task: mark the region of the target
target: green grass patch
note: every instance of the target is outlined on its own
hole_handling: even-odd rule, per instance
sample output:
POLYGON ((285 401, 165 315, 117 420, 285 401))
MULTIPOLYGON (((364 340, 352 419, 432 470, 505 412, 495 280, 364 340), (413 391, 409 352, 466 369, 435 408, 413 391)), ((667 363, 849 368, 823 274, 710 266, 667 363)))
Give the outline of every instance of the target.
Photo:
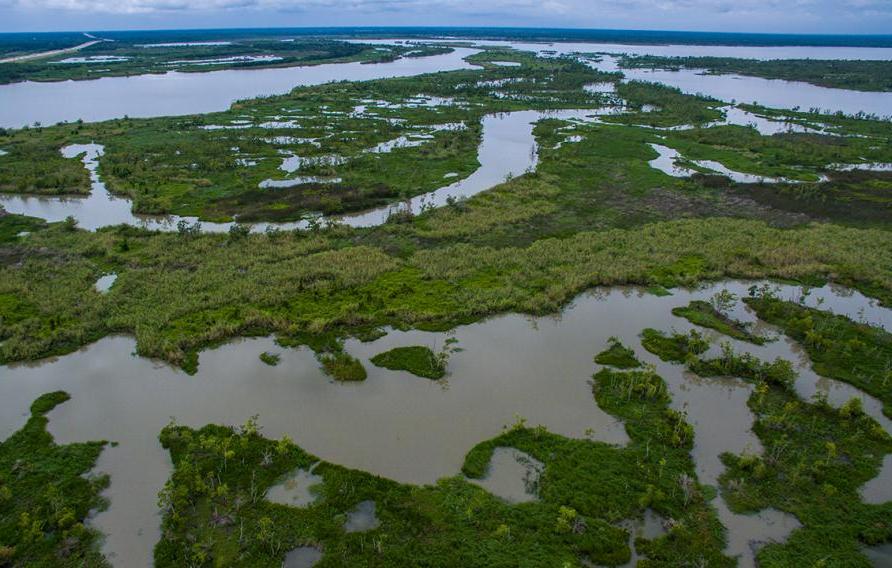
POLYGON ((760 318, 779 327, 788 335, 802 344, 810 357, 815 372, 823 376, 849 383, 882 401, 884 414, 892 418, 892 335, 881 328, 854 321, 844 316, 777 299, 769 294, 744 299, 746 303, 755 310, 760 318))
POLYGON ((371 361, 374 365, 392 370, 399 370, 406 371, 420 377, 436 380, 440 379, 446 375, 446 364, 427 346, 408 346, 395 348, 372 357, 371 361))
POLYGON ((600 365, 606 365, 622 369, 627 369, 640 367, 641 363, 637 358, 634 351, 630 348, 625 347, 619 339, 612 336, 609 340, 609 347, 604 351, 595 356, 594 362, 600 365))
POLYGON ((57 445, 47 430, 47 413, 70 398, 67 393, 59 391, 43 395, 31 404, 31 414, 26 424, 0 444, 0 564, 14 566, 57 567, 110 566, 99 551, 100 533, 85 524, 91 510, 105 506, 100 493, 108 484, 107 476, 89 476, 106 442, 102 441, 57 445))
POLYGON ((281 357, 279 353, 264 352, 259 355, 259 359, 264 363, 270 366, 275 366, 279 364, 281 357))
POLYGON ((367 373, 361 362, 344 351, 335 353, 327 353, 319 356, 322 368, 326 374, 338 381, 347 382, 362 381, 367 378, 367 373))
POLYGON ((765 344, 765 339, 750 332, 748 326, 727 316, 719 311, 710 302, 699 300, 693 300, 685 307, 677 307, 672 310, 673 315, 685 318, 693 324, 713 329, 730 337, 759 345, 765 344))
POLYGON ((642 346, 648 351, 658 356, 662 361, 683 363, 691 357, 701 354, 709 348, 709 344, 698 331, 692 330, 687 335, 673 331, 670 335, 656 329, 649 328, 642 330, 642 346))

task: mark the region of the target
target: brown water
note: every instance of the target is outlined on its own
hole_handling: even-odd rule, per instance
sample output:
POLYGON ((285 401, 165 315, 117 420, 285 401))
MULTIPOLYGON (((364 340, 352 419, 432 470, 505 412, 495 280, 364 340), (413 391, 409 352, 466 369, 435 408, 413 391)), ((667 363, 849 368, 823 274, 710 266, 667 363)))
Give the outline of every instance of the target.
MULTIPOLYGON (((365 364, 369 379, 359 384, 335 383, 322 374, 312 353, 305 348, 281 350, 268 338, 237 340, 201 354, 199 372, 191 377, 163 363, 133 356, 134 341, 127 337, 108 337, 70 355, 37 363, 4 367, 0 384, 0 438, 23 426, 30 403, 42 393, 63 388, 74 398, 51 412, 49 429, 60 442, 107 439, 121 443, 104 451, 96 469, 111 474, 110 509, 97 515, 93 524, 107 534, 105 550, 117 566, 148 566, 152 549, 159 535, 156 496, 169 475, 171 463, 156 438, 171 417, 195 428, 210 423, 239 424, 258 413, 265 434, 275 438, 287 433, 296 443, 323 459, 408 483, 431 483, 444 476, 458 475, 464 456, 475 444, 493 437, 521 417, 561 435, 624 444, 627 439, 622 424, 596 407, 589 382, 596 369, 591 357, 605 348, 610 336, 617 336, 646 362, 654 363, 669 385, 677 409, 686 411, 696 433, 694 456, 701 481, 713 484, 722 470, 718 453, 762 450, 750 430, 752 419, 745 403, 750 387, 734 379, 701 379, 685 373, 682 367, 661 363, 641 348, 637 334, 645 327, 686 331, 691 324, 671 315, 671 309, 695 299, 706 299, 723 287, 717 285, 660 298, 626 287, 583 294, 558 316, 535 318, 509 314, 455 329, 454 335, 463 349, 449 360, 450 375, 441 382, 421 381, 407 373, 389 371, 370 364, 369 357, 397 346, 426 345, 438 351, 447 335, 440 333, 394 331, 373 342, 346 341, 346 350, 365 364), (257 358, 264 350, 282 353, 280 365, 268 367, 257 358)), ((721 498, 715 502, 730 532, 730 551, 748 554, 751 540, 783 539, 796 522, 787 516, 739 517, 724 511, 721 498)), ((797 361, 800 391, 848 392, 833 381, 817 380, 791 342, 782 340, 763 347, 734 343, 761 356, 783 356, 797 361)), ((811 301, 825 296, 824 307, 875 322, 890 322, 888 310, 828 287, 813 293, 811 301)), ((730 282, 723 286, 738 294, 745 293, 748 283, 730 282)), ((864 395, 866 411, 877 414, 876 400, 864 395)), ((782 294, 799 296, 798 288, 784 287, 782 294)), ((845 401, 846 396, 831 395, 831 402, 845 401)), ((738 306, 739 318, 752 317, 738 306)))
POLYGON ((485 478, 470 481, 482 487, 491 493, 510 503, 516 503, 529 502, 538 500, 538 487, 540 477, 545 465, 525 453, 513 448, 499 447, 494 450, 485 478))

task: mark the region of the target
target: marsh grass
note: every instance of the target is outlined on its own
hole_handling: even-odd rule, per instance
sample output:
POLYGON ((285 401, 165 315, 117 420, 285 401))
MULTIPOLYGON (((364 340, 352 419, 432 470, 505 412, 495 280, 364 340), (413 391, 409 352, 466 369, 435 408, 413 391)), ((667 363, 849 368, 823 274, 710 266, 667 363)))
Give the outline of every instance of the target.
POLYGON ((869 505, 862 502, 859 487, 877 474, 884 455, 892 451, 892 439, 874 420, 862 412, 857 399, 837 409, 820 400, 810 403, 799 400, 794 391, 781 384, 759 381, 747 403, 756 417, 753 429, 764 447, 762 456, 723 454, 722 459, 727 468, 720 479, 723 495, 734 512, 751 513, 771 507, 793 514, 803 525, 783 543, 769 543, 756 554, 759 565, 771 567, 820 564, 826 566, 871 566, 862 553, 863 547, 888 542, 892 537, 892 503, 869 505))
POLYGON ((735 320, 718 310, 710 302, 699 300, 693 300, 685 307, 677 307, 672 310, 673 315, 683 317, 692 323, 699 326, 713 329, 727 336, 759 345, 765 344, 765 339, 750 332, 749 327, 745 324, 735 320))
POLYGON ((628 369, 640 367, 641 363, 637 358, 634 351, 630 348, 625 347, 619 339, 615 337, 611 337, 608 341, 610 347, 595 356, 594 362, 600 365, 605 365, 615 367, 621 369, 628 369))
POLYGON ((808 354, 816 373, 851 384, 882 401, 884 414, 892 418, 892 335, 881 328, 854 321, 844 316, 778 299, 770 294, 758 294, 744 300, 764 320, 779 327, 788 335, 802 344, 808 354))
POLYGON ((392 370, 403 370, 420 377, 436 380, 440 379, 446 375, 446 364, 427 346, 408 346, 395 348, 372 357, 371 361, 374 365, 392 370))
POLYGON ((345 352, 338 352, 336 353, 327 353, 319 356, 320 362, 325 373, 337 381, 348 382, 364 381, 367 377, 367 373, 361 362, 352 356, 345 352))
POLYGON ((57 391, 43 395, 33 402, 27 423, 0 444, 0 564, 12 566, 72 567, 87 566, 110 566, 99 550, 99 532, 85 524, 90 512, 105 505, 99 493, 108 485, 108 477, 90 475, 106 442, 102 441, 57 445, 46 429, 48 421, 46 414, 70 398, 66 392, 57 391))
POLYGON ((641 334, 641 343, 646 350, 656 355, 663 361, 682 363, 708 350, 710 344, 697 330, 692 330, 687 334, 675 332, 668 334, 652 328, 645 328, 641 334))
POLYGON ((733 560, 722 555, 724 531, 704 497, 707 492, 696 483, 690 452, 692 433, 683 416, 669 409, 666 385, 652 370, 623 373, 603 370, 594 379, 598 405, 626 420, 632 443, 626 447, 563 437, 519 423, 500 436, 475 447, 468 455, 463 470, 474 478, 483 475, 495 446, 517 447, 545 464, 538 501, 516 505, 508 504, 458 475, 427 486, 406 485, 317 460, 286 438, 278 441, 261 437, 254 419, 238 429, 211 425, 196 430, 172 423, 161 432, 161 444, 170 451, 175 469, 159 498, 164 512, 163 535, 154 552, 158 567, 230 565, 263 566, 279 564, 287 551, 297 546, 315 545, 326 551, 321 564, 468 566, 516 565, 547 566, 588 562, 615 566, 629 561, 628 531, 615 525, 624 519, 639 517, 649 508, 676 520, 669 534, 650 541, 638 539, 636 545, 656 566, 703 562, 713 566, 733 566, 733 560), (310 468, 323 479, 316 487, 318 499, 307 507, 295 508, 267 502, 262 495, 288 471, 310 468), (373 501, 380 526, 366 533, 346 533, 341 529, 347 512, 363 501, 373 501))

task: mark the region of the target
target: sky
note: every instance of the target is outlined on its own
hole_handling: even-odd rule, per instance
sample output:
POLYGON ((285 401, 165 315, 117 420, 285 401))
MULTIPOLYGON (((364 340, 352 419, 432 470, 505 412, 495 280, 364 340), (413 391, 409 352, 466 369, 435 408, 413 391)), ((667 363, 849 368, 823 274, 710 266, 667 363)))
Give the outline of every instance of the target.
POLYGON ((736 32, 892 34, 892 0, 0 0, 0 32, 238 27, 388 26, 501 26, 716 31, 736 32))

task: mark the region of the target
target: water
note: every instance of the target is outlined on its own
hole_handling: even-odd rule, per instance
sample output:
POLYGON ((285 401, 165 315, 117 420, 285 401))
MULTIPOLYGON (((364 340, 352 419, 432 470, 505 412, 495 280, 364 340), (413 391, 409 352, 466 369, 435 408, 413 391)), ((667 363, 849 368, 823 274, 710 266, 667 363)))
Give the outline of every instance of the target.
POLYGON ((881 504, 892 501, 892 454, 887 454, 884 459, 880 473, 876 477, 869 481, 862 487, 861 494, 864 501, 871 504, 881 504))
POLYGON ((525 453, 513 448, 499 447, 494 450, 485 478, 477 480, 470 480, 493 494, 510 503, 518 503, 534 501, 538 500, 538 489, 539 479, 544 469, 544 464, 525 453))
MULTIPOLYGON (((673 177, 690 177, 699 171, 677 163, 684 158, 677 150, 661 145, 652 143, 648 145, 658 153, 658 157, 648 162, 651 167, 673 177)), ((739 183, 777 183, 790 181, 783 178, 773 178, 759 175, 737 172, 726 167, 717 161, 709 160, 697 160, 689 159, 687 161, 707 170, 711 173, 716 173, 728 177, 733 181, 739 183)))
POLYGON ((884 544, 877 546, 864 548, 863 552, 876 568, 888 568, 892 567, 892 544, 884 544))
POLYGON ((37 122, 45 124, 82 119, 91 122, 124 117, 150 117, 195 114, 226 110, 236 100, 274 94, 284 94, 296 87, 345 80, 365 80, 409 76, 441 71, 477 68, 465 62, 464 58, 477 52, 473 49, 457 48, 452 53, 418 58, 402 58, 392 62, 376 64, 344 63, 297 67, 249 70, 225 70, 202 73, 170 73, 124 77, 109 77, 86 81, 42 82, 23 82, 0 86, 0 127, 20 127, 37 122))
MULTIPOLYGON (((163 363, 133 356, 134 340, 120 336, 107 337, 71 355, 34 363, 4 366, 0 383, 0 439, 24 425, 30 403, 42 393, 63 389, 74 397, 50 413, 49 429, 60 443, 101 439, 120 442, 102 453, 96 470, 111 474, 110 509, 97 515, 92 523, 107 535, 104 547, 118 567, 147 566, 159 534, 156 495, 170 475, 170 458, 157 441, 158 432, 173 418, 196 428, 209 423, 240 424, 257 413, 264 433, 274 439, 286 434, 307 450, 325 460, 406 483, 425 484, 459 473, 465 455, 475 444, 495 436, 519 417, 563 436, 594 439, 621 445, 628 441, 622 424, 596 406, 589 381, 596 368, 591 358, 605 347, 610 336, 617 336, 645 362, 654 363, 670 387, 674 409, 685 411, 696 432, 694 457, 700 481, 713 484, 723 469, 717 457, 720 452, 762 451, 751 429, 752 418, 745 404, 751 387, 741 381, 728 379, 703 380, 685 373, 682 366, 662 363, 641 348, 638 335, 644 327, 685 332, 693 327, 685 320, 671 315, 671 309, 695 299, 706 299, 722 288, 745 295, 749 282, 728 282, 693 291, 676 290, 673 296, 657 297, 633 288, 602 289, 581 295, 565 311, 553 317, 499 316, 454 330, 462 351, 451 355, 448 379, 435 383, 373 366, 370 357, 398 346, 425 345, 437 350, 447 336, 443 333, 393 330, 374 342, 347 341, 344 348, 367 367, 368 380, 353 384, 335 383, 323 374, 313 354, 305 348, 280 350, 269 337, 237 340, 201 354, 198 373, 191 378, 163 363), (282 352, 278 366, 264 365, 257 356, 264 351, 282 352)), ((770 525, 723 512, 721 498, 715 502, 731 533, 732 549, 747 553, 750 540, 783 539, 795 522, 783 516, 770 525)), ((823 306, 854 317, 890 322, 890 310, 858 300, 859 296, 829 286, 813 291, 808 301, 825 298, 823 306)), ((732 343, 764 357, 783 356, 793 361, 801 375, 796 387, 809 391, 825 391, 840 383, 817 379, 796 351, 795 344, 783 340, 761 347, 732 343)), ((862 394, 867 412, 876 417, 879 410, 877 400, 862 394)), ((785 286, 780 293, 794 298, 802 294, 799 287, 785 286)), ((746 318, 746 310, 739 305, 733 317, 746 318)))
POLYGON ((380 521, 377 519, 375 511, 375 502, 367 500, 359 503, 354 509, 347 514, 347 518, 344 524, 344 531, 348 533, 357 532, 365 532, 376 529, 380 525, 380 521))
POLYGON ((283 563, 283 568, 310 568, 318 563, 323 558, 323 553, 319 548, 307 546, 303 546, 294 549, 288 552, 283 563))
MULTIPOLYGON (((333 219, 344 224, 355 227, 369 227, 383 224, 393 212, 409 209, 416 214, 426 207, 441 207, 453 199, 471 196, 486 190, 504 181, 507 177, 520 175, 536 166, 538 159, 537 147, 533 133, 534 123, 543 118, 584 120, 588 117, 615 111, 611 109, 593 110, 537 111, 522 111, 485 116, 482 121, 482 140, 478 150, 479 168, 470 176, 408 201, 358 213, 338 216, 333 219)), ((8 212, 33 216, 54 222, 63 220, 70 216, 76 219, 79 227, 90 230, 112 225, 125 224, 163 231, 175 231, 179 222, 195 223, 199 220, 195 217, 139 215, 132 213, 130 199, 111 195, 98 173, 99 159, 104 150, 103 145, 94 143, 66 146, 62 154, 70 158, 80 156, 90 175, 91 191, 89 197, 49 197, 28 195, 0 194, 0 203, 8 212)), ((306 183, 336 183, 338 178, 323 178, 310 176, 288 180, 265 180, 260 186, 266 188, 289 187, 306 183)), ((259 232, 271 227, 284 229, 307 228, 307 221, 285 223, 256 223, 251 225, 252 229, 259 232)), ((228 231, 232 223, 201 222, 202 231, 223 232, 228 231)))
POLYGON ((111 288, 117 278, 117 274, 112 274, 104 275, 97 280, 95 284, 96 290, 101 293, 107 293, 111 288))
POLYGON ((313 486, 323 483, 323 478, 312 473, 312 467, 311 470, 298 469, 285 476, 282 480, 267 491, 265 498, 272 502, 295 507, 306 507, 312 504, 317 498, 313 491, 313 486))
MULTIPOLYGON (((670 71, 639 69, 619 69, 615 57, 603 56, 601 62, 592 65, 604 71, 622 71, 628 80, 638 80, 664 83, 690 94, 702 94, 729 102, 757 103, 768 107, 805 110, 816 108, 831 112, 840 111, 851 114, 863 111, 881 116, 892 116, 892 92, 867 92, 816 86, 808 83, 766 79, 737 75, 709 75, 697 70, 670 71)), ((759 47, 755 46, 639 45, 564 42, 556 43, 535 43, 489 40, 472 42, 479 46, 511 47, 521 51, 530 51, 543 55, 568 55, 583 53, 673 56, 700 56, 760 59, 834 59, 892 60, 892 48, 826 47, 790 46, 759 47)), ((376 44, 386 40, 375 40, 376 44)))

